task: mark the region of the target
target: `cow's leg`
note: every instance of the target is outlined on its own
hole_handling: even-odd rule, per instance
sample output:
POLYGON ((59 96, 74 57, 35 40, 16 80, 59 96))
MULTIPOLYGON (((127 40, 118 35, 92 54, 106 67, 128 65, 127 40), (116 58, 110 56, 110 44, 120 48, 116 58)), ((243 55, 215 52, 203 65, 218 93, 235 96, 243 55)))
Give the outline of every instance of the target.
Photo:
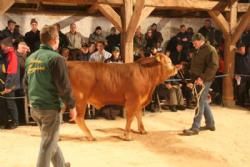
POLYGON ((82 104, 77 104, 76 107, 77 111, 77 115, 76 120, 75 120, 80 129, 82 130, 85 135, 86 133, 87 140, 92 141, 96 140, 95 139, 92 135, 90 131, 86 125, 85 122, 84 118, 86 109, 86 104, 84 104, 80 103, 82 104))
POLYGON ((140 134, 147 134, 146 130, 145 132, 144 126, 142 120, 142 110, 137 110, 136 113, 137 122, 138 126, 138 130, 140 134))
POLYGON ((134 102, 127 103, 125 106, 126 112, 126 123, 124 135, 124 140, 128 141, 132 140, 131 133, 130 134, 131 130, 131 124, 135 115, 136 111, 140 109, 139 108, 138 106, 140 105, 137 105, 136 101, 132 101, 134 102))

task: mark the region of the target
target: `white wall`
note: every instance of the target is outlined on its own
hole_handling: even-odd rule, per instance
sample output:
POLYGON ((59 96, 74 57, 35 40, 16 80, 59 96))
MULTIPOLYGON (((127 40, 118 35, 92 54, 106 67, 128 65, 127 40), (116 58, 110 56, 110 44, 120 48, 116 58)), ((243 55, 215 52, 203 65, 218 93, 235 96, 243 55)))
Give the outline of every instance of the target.
MULTIPOLYGON (((10 18, 16 21, 20 25, 22 34, 30 30, 30 22, 31 18, 36 18, 39 24, 39 28, 46 24, 60 23, 62 28, 62 32, 69 32, 69 23, 76 22, 79 31, 87 38, 91 32, 95 29, 95 27, 100 25, 103 29, 103 31, 107 34, 112 26, 110 22, 104 17, 82 16, 66 15, 68 14, 62 15, 50 15, 46 14, 26 13, 17 13, 19 14, 11 13, 7 13, 0 17, 0 28, 1 30, 5 28, 7 24, 7 22, 10 18)), ((167 15, 165 18, 161 17, 149 17, 143 22, 141 26, 142 28, 142 32, 146 32, 147 28, 153 23, 157 23, 160 31, 162 32, 164 40, 167 40, 178 32, 178 29, 181 24, 185 24, 187 27, 192 26, 196 32, 203 24, 204 19, 194 18, 167 18, 167 15)))

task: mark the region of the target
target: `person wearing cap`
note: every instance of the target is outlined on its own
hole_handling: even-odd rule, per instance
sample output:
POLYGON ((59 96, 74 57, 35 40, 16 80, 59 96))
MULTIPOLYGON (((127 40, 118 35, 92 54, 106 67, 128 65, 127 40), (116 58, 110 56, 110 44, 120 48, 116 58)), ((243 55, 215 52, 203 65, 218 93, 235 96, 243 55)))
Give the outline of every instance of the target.
POLYGON ((120 48, 116 46, 114 48, 113 46, 112 52, 112 56, 104 61, 106 63, 123 63, 123 62, 120 55, 120 48))
POLYGON ((4 90, 0 93, 9 99, 6 99, 7 109, 8 115, 11 117, 12 121, 7 123, 6 128, 9 129, 16 129, 19 123, 17 106, 15 100, 11 99, 15 97, 15 90, 20 88, 19 71, 18 66, 18 62, 16 53, 12 43, 12 39, 13 38, 9 37, 1 41, 0 42, 0 47, 3 53, 6 63, 6 77, 4 83, 4 90))
POLYGON ((41 31, 40 35, 41 43, 40 48, 26 59, 25 68, 25 75, 24 79, 25 83, 25 91, 29 100, 29 104, 31 107, 31 115, 33 119, 38 125, 40 127, 41 135, 41 141, 39 154, 37 163, 36 167, 49 167, 51 161, 54 167, 70 167, 70 163, 65 163, 64 157, 58 144, 60 121, 61 115, 60 111, 62 106, 62 102, 69 107, 72 120, 75 120, 76 114, 75 102, 73 98, 72 91, 70 83, 68 76, 67 69, 64 58, 60 55, 57 51, 59 44, 59 35, 57 30, 55 26, 44 26, 41 31))
POLYGON ((248 97, 249 99, 248 90, 250 86, 250 80, 248 76, 247 78, 246 75, 250 75, 250 53, 247 53, 247 49, 246 45, 242 42, 241 41, 237 43, 237 48, 235 58, 235 78, 236 84, 235 82, 236 96, 236 104, 241 106, 244 107, 245 107, 245 103, 247 99, 248 97), (245 76, 243 76, 244 74, 245 76))
POLYGON ((106 39, 102 33, 102 29, 101 26, 97 26, 95 29, 95 31, 91 34, 90 34, 89 38, 89 42, 93 42, 96 43, 98 41, 103 41, 105 44, 106 46, 106 39))
POLYGON ((209 44, 205 42, 205 38, 202 34, 198 33, 192 37, 192 39, 193 45, 196 50, 192 58, 191 63, 191 67, 190 72, 195 84, 195 86, 200 87, 205 87, 204 88, 201 94, 197 110, 191 127, 192 128, 183 130, 183 135, 198 135, 200 130, 209 130, 214 131, 215 129, 215 124, 212 112, 209 105, 208 100, 208 96, 209 90, 214 78, 215 78, 216 73, 219 66, 219 57, 215 48, 209 44), (203 114, 204 116, 206 125, 203 127, 200 126, 203 114))
POLYGON ((25 38, 24 36, 25 41, 29 47, 31 52, 32 53, 39 49, 40 45, 40 32, 38 28, 38 23, 36 19, 34 17, 30 22, 31 30, 25 34, 25 38))
POLYGON ((23 36, 15 29, 16 23, 15 21, 10 19, 7 24, 8 24, 6 28, 1 32, 0 40, 2 40, 9 37, 11 38, 12 42, 13 45, 17 46, 18 43, 23 40, 23 36))

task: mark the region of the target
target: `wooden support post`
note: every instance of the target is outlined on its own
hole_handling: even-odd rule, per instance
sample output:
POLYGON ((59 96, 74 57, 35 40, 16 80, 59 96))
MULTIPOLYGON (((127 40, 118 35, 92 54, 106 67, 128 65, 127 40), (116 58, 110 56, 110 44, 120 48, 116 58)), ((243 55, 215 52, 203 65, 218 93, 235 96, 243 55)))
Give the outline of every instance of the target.
POLYGON ((121 34, 121 49, 123 58, 125 63, 128 63, 133 62, 133 42, 128 42, 127 39, 127 31, 133 12, 133 1, 131 0, 124 0, 124 6, 122 8, 123 31, 121 34))
POLYGON ((0 8, 0 15, 3 15, 15 2, 15 0, 0 0, 0 5, 1 3, 0 8))
POLYGON ((250 7, 249 7, 247 12, 242 16, 241 17, 240 21, 236 29, 235 30, 235 31, 232 37, 232 43, 234 43, 235 44, 239 39, 242 34, 247 27, 250 21, 249 22, 250 18, 250 7))
POLYGON ((122 54, 126 63, 133 62, 133 40, 134 34, 136 30, 139 25, 144 19, 148 17, 155 8, 156 7, 144 7, 145 0, 136 1, 135 6, 133 11, 133 1, 131 0, 125 0, 125 4, 122 13, 123 11, 123 30, 124 30, 122 34, 122 54))
POLYGON ((234 3, 230 7, 229 17, 225 18, 219 11, 210 11, 208 12, 213 19, 214 21, 223 32, 225 39, 224 59, 225 67, 225 73, 228 74, 228 77, 225 77, 223 81, 223 104, 226 106, 230 107, 235 105, 234 98, 233 78, 234 72, 235 49, 235 43, 232 41, 235 28, 236 26, 238 29, 237 24, 237 4, 239 4, 235 1, 231 1, 234 3))

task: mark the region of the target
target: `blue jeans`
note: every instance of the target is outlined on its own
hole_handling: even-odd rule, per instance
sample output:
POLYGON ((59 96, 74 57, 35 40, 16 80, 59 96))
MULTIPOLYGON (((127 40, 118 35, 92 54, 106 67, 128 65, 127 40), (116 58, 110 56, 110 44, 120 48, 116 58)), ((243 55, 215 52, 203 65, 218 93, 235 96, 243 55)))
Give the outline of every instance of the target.
POLYGON ((41 133, 41 139, 39 155, 36 167, 50 167, 50 161, 51 161, 54 167, 65 167, 65 163, 63 155, 57 143, 58 143, 59 133, 60 122, 60 118, 61 114, 56 110, 41 110, 31 108, 31 115, 35 122, 39 125, 41 133))
POLYGON ((214 120, 212 112, 208 103, 208 95, 210 87, 212 83, 213 82, 204 82, 204 85, 205 87, 201 95, 199 103, 199 114, 195 117, 193 121, 192 128, 193 130, 197 130, 199 131, 200 126, 203 114, 204 114, 206 126, 209 127, 214 127, 214 120))

